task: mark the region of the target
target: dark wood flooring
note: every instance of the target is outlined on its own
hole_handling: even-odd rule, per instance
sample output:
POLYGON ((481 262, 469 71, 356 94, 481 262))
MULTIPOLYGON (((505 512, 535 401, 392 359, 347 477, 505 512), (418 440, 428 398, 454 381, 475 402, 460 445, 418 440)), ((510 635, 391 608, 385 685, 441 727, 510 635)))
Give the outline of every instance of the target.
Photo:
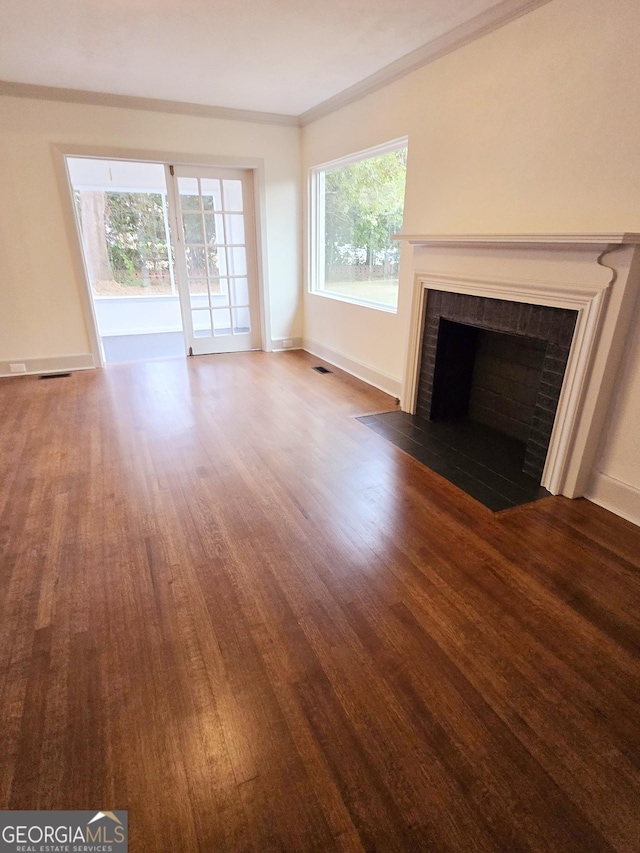
POLYGON ((319 361, 304 354, 251 353, 119 366, 42 382, 32 377, 0 381, 0 809, 129 809, 130 851, 158 853, 229 851, 551 851, 555 853, 640 850, 640 529, 587 502, 550 498, 496 515, 355 419, 390 407, 390 398, 337 371, 322 377, 310 368, 319 361))

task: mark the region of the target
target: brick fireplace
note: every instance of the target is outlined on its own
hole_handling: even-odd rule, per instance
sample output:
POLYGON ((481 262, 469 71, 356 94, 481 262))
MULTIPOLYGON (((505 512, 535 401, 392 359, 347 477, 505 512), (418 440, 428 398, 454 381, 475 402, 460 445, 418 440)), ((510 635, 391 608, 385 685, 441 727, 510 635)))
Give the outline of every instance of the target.
POLYGON ((540 482, 543 471, 576 323, 577 312, 567 309, 533 305, 472 295, 432 290, 426 303, 416 405, 417 414, 427 419, 458 419, 468 417, 522 441, 526 446, 523 471, 540 482))
POLYGON ((403 411, 429 419, 470 417, 526 442, 525 470, 551 492, 577 498, 586 490, 597 451, 640 277, 639 234, 613 234, 587 234, 400 236, 413 245, 411 318, 401 405, 403 411))

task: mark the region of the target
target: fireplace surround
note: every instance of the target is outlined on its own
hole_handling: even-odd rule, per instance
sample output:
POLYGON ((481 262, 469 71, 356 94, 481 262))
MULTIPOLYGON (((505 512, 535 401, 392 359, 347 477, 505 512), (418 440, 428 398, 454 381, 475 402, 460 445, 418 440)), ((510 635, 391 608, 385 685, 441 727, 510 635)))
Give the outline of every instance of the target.
MULTIPOLYGON (((531 402, 530 423, 523 438, 526 445, 523 472, 537 480, 541 480, 576 324, 577 312, 564 308, 541 306, 460 293, 431 290, 425 307, 416 409, 418 414, 427 419, 441 417, 465 417, 470 409, 476 409, 476 419, 483 420, 477 413, 485 401, 480 396, 472 407, 472 382, 475 364, 478 332, 489 331, 513 337, 513 343, 530 341, 532 350, 537 342, 543 344, 539 368, 535 373, 535 396, 531 402), (446 370, 451 360, 453 369, 446 370), (447 348, 452 355, 447 359, 447 348)), ((505 377, 491 377, 496 388, 513 383, 505 377)), ((488 423, 492 427, 500 429, 499 423, 488 423)), ((513 432, 517 425, 514 417, 513 432)))
POLYGON ((606 418, 617 369, 624 346, 640 277, 640 234, 631 233, 596 234, 466 235, 397 235, 413 246, 411 312, 401 404, 403 411, 415 414, 425 398, 424 380, 421 391, 420 367, 425 348, 435 344, 428 318, 442 299, 463 304, 465 295, 499 301, 505 316, 509 314, 509 303, 519 303, 523 307, 511 310, 530 317, 540 316, 540 308, 563 309, 575 319, 556 408, 542 469, 541 484, 552 493, 579 498, 587 489, 606 418))

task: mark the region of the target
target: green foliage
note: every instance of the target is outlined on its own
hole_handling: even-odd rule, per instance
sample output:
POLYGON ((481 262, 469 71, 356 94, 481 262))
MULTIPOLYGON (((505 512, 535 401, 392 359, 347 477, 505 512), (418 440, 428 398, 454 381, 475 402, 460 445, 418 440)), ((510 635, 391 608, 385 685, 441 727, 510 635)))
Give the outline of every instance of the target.
POLYGON ((161 195, 153 193, 106 192, 107 205, 105 217, 105 227, 108 253, 115 279, 119 283, 139 286, 149 281, 150 277, 159 278, 168 273, 169 263, 161 195))
POLYGON ((331 267, 366 265, 380 267, 380 275, 397 272, 398 245, 391 239, 391 235, 399 231, 402 225, 406 173, 407 149, 404 148, 326 172, 324 178, 325 208, 325 268, 327 279, 331 277, 331 267))

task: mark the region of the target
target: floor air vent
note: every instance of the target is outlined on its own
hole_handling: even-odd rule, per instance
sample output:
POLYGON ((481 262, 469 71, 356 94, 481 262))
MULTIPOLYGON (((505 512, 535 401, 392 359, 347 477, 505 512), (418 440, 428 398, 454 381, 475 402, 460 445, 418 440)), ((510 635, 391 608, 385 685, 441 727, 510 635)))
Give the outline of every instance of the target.
POLYGON ((313 370, 321 374, 328 374, 333 372, 323 366, 314 366, 313 370))
POLYGON ((70 377, 72 373, 58 373, 56 374, 47 374, 39 376, 39 379, 43 380, 44 379, 63 378, 70 377))

